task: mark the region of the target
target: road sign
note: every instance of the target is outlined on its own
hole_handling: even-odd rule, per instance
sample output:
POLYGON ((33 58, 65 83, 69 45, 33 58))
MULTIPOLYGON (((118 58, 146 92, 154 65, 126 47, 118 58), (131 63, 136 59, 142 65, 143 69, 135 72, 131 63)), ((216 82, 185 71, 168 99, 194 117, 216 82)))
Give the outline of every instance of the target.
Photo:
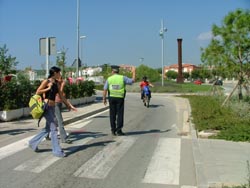
POLYGON ((46 38, 40 38, 39 42, 40 44, 39 49, 40 55, 56 55, 57 51, 56 50, 56 38, 54 37, 48 37, 46 38), (47 42, 47 38, 48 40, 48 45, 47 42), (48 50, 47 48, 48 46, 48 50))

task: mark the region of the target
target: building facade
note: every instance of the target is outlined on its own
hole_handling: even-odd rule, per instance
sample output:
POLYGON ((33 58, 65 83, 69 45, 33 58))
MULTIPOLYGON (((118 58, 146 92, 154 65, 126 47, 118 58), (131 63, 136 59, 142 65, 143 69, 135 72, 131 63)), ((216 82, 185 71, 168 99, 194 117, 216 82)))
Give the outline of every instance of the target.
MULTIPOLYGON (((182 71, 185 72, 191 73, 193 70, 199 69, 201 68, 197 66, 192 64, 182 64, 182 71)), ((178 64, 172 64, 174 65, 166 66, 164 68, 164 73, 166 73, 171 70, 172 71, 178 72, 178 64)))

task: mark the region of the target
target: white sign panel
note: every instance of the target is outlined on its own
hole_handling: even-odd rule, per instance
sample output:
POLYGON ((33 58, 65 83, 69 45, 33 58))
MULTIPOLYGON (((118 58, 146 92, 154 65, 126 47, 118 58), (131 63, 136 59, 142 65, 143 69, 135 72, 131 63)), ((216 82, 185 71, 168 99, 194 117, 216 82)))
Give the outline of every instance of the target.
POLYGON ((54 37, 48 37, 48 54, 47 53, 47 38, 40 38, 39 43, 39 51, 40 55, 52 55, 56 55, 57 50, 56 49, 56 38, 54 37))

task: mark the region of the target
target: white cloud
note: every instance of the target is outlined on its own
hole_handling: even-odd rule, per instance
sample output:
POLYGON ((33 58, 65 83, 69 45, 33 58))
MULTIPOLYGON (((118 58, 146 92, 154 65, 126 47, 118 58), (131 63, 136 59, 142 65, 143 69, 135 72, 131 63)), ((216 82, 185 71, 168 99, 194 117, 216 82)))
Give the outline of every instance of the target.
POLYGON ((213 37, 213 35, 211 31, 208 32, 200 33, 197 38, 197 40, 202 41, 207 40, 211 40, 213 37))

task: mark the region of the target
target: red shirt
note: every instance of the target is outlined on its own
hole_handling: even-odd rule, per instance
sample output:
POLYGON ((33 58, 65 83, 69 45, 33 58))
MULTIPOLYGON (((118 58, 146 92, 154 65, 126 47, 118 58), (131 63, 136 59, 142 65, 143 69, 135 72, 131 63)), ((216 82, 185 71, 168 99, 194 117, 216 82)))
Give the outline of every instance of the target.
POLYGON ((141 81, 140 84, 141 90, 144 86, 148 86, 149 84, 149 82, 147 81, 141 81))

